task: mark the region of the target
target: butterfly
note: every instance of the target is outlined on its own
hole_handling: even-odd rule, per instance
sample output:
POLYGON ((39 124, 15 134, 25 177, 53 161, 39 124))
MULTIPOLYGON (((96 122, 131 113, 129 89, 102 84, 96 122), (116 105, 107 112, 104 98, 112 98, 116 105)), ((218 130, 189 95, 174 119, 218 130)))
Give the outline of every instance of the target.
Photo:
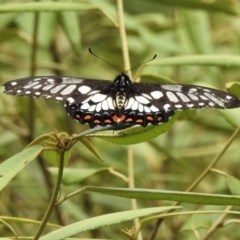
POLYGON ((70 117, 82 124, 88 123, 91 129, 97 126, 105 126, 109 125, 116 129, 121 129, 128 125, 131 126, 140 125, 145 128, 148 124, 156 125, 167 122, 173 116, 175 111, 191 109, 208 108, 218 108, 223 109, 236 108, 240 107, 240 100, 236 97, 226 92, 215 89, 193 85, 175 84, 134 83, 130 79, 128 75, 124 73, 120 73, 113 81, 106 80, 90 79, 78 77, 50 76, 30 77, 9 81, 3 84, 5 88, 4 93, 14 95, 35 97, 39 97, 43 96, 47 98, 54 97, 57 101, 61 101, 65 102, 64 108, 70 117))

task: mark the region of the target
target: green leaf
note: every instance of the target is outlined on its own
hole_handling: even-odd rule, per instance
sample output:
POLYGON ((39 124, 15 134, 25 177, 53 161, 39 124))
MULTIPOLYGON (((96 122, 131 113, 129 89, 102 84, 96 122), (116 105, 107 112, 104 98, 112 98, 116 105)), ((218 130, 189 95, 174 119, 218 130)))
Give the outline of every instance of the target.
POLYGON ((182 111, 178 119, 179 120, 187 120, 187 121, 191 120, 196 117, 197 113, 197 111, 195 110, 185 110, 183 111, 182 111))
POLYGON ((228 92, 238 97, 239 99, 240 97, 240 83, 238 82, 230 82, 225 85, 228 92))
MULTIPOLYGON (((61 24, 64 31, 71 45, 74 52, 77 56, 79 56, 81 52, 81 42, 80 23, 80 18, 77 13, 73 12, 65 12, 63 11, 59 13, 60 19, 61 24)), ((72 2, 67 1, 70 3, 72 2)))
POLYGON ((147 127, 137 126, 125 129, 125 130, 118 131, 114 134, 97 134, 99 133, 93 134, 85 135, 85 137, 97 137, 103 140, 110 142, 114 144, 123 145, 135 144, 151 140, 151 139, 156 137, 168 130, 175 121, 179 116, 181 112, 175 112, 174 116, 166 123, 161 124, 157 126, 149 125, 147 127))
POLYGON ((81 138, 80 141, 94 154, 100 161, 104 161, 102 157, 101 156, 93 146, 90 141, 89 141, 85 138, 81 138))
POLYGON ((84 3, 77 3, 69 2, 71 3, 60 2, 47 1, 43 2, 32 2, 4 4, 5 5, 2 4, 0 9, 0 13, 17 12, 22 12, 26 13, 27 12, 42 11, 46 12, 47 11, 74 11, 89 10, 93 8, 93 7, 88 4, 84 3))
MULTIPOLYGON (((92 169, 85 169, 87 168, 82 169, 64 168, 63 176, 62 179, 62 183, 66 185, 70 185, 72 184, 79 183, 92 176, 100 172, 104 171, 109 170, 108 168, 92 169)), ((48 169, 52 174, 53 176, 57 176, 58 172, 58 168, 52 167, 48 168, 48 169)))
POLYGON ((38 156, 41 151, 42 151, 43 147, 39 145, 35 145, 26 149, 12 157, 4 161, 0 166, 0 190, 1 190, 9 183, 11 179, 17 175, 24 167, 38 156))
POLYGON ((182 18, 180 19, 185 22, 184 27, 185 28, 181 28, 181 30, 188 46, 189 48, 191 45, 193 50, 190 52, 196 52, 200 54, 208 54, 212 52, 212 48, 211 43, 212 43, 211 36, 209 18, 208 13, 204 11, 200 11, 182 10, 183 11, 179 11, 182 18))
MULTIPOLYGON (((39 28, 37 37, 38 43, 40 46, 45 48, 48 49, 50 48, 53 41, 54 41, 55 33, 54 29, 56 28, 57 24, 57 18, 56 13, 52 12, 43 12, 38 16, 40 16, 39 21, 39 28)), ((32 29, 32 23, 31 21, 30 26, 32 29)), ((27 24, 25 20, 23 24, 27 24)), ((25 15, 24 13, 23 15, 25 15)))
POLYGON ((158 2, 163 4, 172 6, 177 7, 183 7, 197 9, 202 9, 210 11, 217 11, 224 12, 230 14, 237 15, 238 13, 236 9, 237 9, 233 2, 228 0, 218 0, 210 1, 190 0, 186 0, 182 1, 176 0, 157 0, 158 2))
POLYGON ((83 191, 99 192, 99 193, 117 196, 127 198, 141 199, 152 200, 164 200, 182 202, 190 203, 194 204, 211 205, 229 205, 240 206, 240 197, 236 196, 228 195, 210 194, 198 193, 189 192, 171 191, 164 190, 146 189, 135 188, 133 189, 118 188, 96 187, 88 186, 83 188, 83 191))
POLYGON ((239 122, 240 114, 239 108, 235 108, 237 109, 227 109, 227 112, 226 110, 222 110, 222 109, 217 110, 219 113, 225 120, 227 122, 234 128, 237 128, 239 126, 239 122))
POLYGON ((171 57, 169 58, 157 59, 147 64, 150 66, 164 66, 183 65, 194 65, 211 66, 215 66, 228 67, 226 68, 233 67, 240 67, 240 58, 239 56, 229 55, 216 55, 213 54, 209 55, 193 55, 189 56, 171 57))
POLYGON ((17 15, 15 14, 17 13, 10 13, 8 14, 0 15, 0 32, 2 32, 7 26, 9 24, 15 19, 17 15))
POLYGON ((210 214, 206 215, 196 214, 193 215, 188 217, 188 218, 184 223, 180 230, 181 232, 186 231, 191 231, 195 230, 199 228, 203 228, 208 229, 212 226, 211 218, 212 218, 210 214))
POLYGON ((107 226, 120 223, 122 222, 129 221, 136 218, 141 217, 147 216, 151 214, 157 214, 166 211, 174 209, 178 209, 180 207, 175 207, 171 206, 173 207, 158 207, 142 209, 125 211, 121 212, 113 213, 100 216, 77 222, 61 228, 45 235, 45 236, 41 237, 40 240, 53 240, 51 239, 58 240, 63 239, 84 231, 95 229, 101 227, 107 226))
POLYGON ((228 176, 227 179, 228 186, 230 190, 230 192, 234 195, 240 196, 240 180, 232 176, 228 176))

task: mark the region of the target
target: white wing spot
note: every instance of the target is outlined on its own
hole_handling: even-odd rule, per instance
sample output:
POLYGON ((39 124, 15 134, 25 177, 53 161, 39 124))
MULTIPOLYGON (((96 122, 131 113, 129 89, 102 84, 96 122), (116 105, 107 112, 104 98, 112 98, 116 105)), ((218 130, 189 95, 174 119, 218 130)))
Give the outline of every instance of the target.
POLYGON ((92 95, 100 92, 99 90, 95 90, 93 91, 88 93, 88 95, 92 95))
POLYGON ((88 103, 84 103, 81 107, 81 109, 85 109, 83 110, 89 109, 90 105, 88 103))
POLYGON ((135 99, 140 103, 144 104, 148 104, 150 101, 144 97, 142 96, 135 96, 135 99))
POLYGON ((206 92, 203 94, 213 101, 217 103, 219 103, 219 100, 210 94, 206 92))
POLYGON ((152 100, 152 97, 147 94, 143 93, 142 92, 142 96, 145 96, 143 97, 150 99, 148 100, 152 100))
POLYGON ((190 100, 186 95, 180 92, 175 93, 180 97, 183 102, 189 102, 190 100))
POLYGON ((153 91, 152 93, 151 91, 151 96, 155 99, 161 99, 159 98, 163 97, 163 93, 160 91, 153 91))
POLYGON ((43 87, 42 90, 47 90, 51 89, 54 85, 47 85, 43 87))
POLYGON ((31 91, 26 91, 25 94, 29 95, 30 93, 31 95, 31 91))
POLYGON ((99 112, 101 111, 102 105, 103 104, 99 103, 96 105, 96 111, 99 112))
POLYGON ((91 107, 87 110, 90 111, 95 111, 96 107, 96 105, 94 105, 90 106, 91 107))
POLYGON ((109 96, 106 100, 108 104, 109 108, 110 109, 114 110, 115 108, 113 105, 113 99, 110 97, 109 96))
POLYGON ((206 92, 211 92, 211 90, 210 89, 202 88, 200 89, 202 89, 206 92))
POLYGON ((108 104, 107 100, 104 100, 102 103, 102 109, 104 110, 108 110, 109 106, 108 108, 108 104))
POLYGON ((128 101, 126 106, 125 109, 130 109, 131 108, 133 103, 135 100, 132 98, 131 97, 128 101))
POLYGON ((96 102, 101 102, 107 98, 107 95, 98 93, 94 95, 91 99, 93 102, 98 103, 96 102))
POLYGON ((55 84, 55 79, 51 78, 49 78, 48 77, 47 82, 51 84, 55 84))
POLYGON ((190 94, 191 94, 197 91, 197 89, 195 88, 190 88, 188 92, 190 94))
POLYGON ((76 87, 78 85, 70 85, 66 87, 60 94, 65 95, 72 93, 72 92, 76 87))
POLYGON ((141 104, 139 104, 138 108, 139 112, 143 112, 143 105, 141 104))
POLYGON ((34 86, 40 84, 37 82, 31 82, 31 83, 23 87, 24 88, 28 89, 26 88, 32 88, 34 86))
POLYGON ((225 97, 228 99, 232 99, 232 96, 228 95, 225 97))
POLYGON ((34 86, 33 89, 38 89, 42 87, 42 84, 41 84, 34 86))
POLYGON ((208 100, 208 98, 202 95, 200 95, 200 98, 203 100, 208 100))
POLYGON ((200 99, 196 96, 190 93, 188 95, 191 99, 196 101, 200 99))
POLYGON ((169 108, 172 106, 169 104, 165 104, 163 107, 165 111, 169 111, 169 108))
POLYGON ((168 91, 167 93, 166 91, 166 94, 168 98, 171 102, 178 102, 179 101, 175 94, 172 92, 168 91))
POLYGON ((176 104, 175 107, 178 108, 182 108, 182 105, 180 104, 176 104))
POLYGON ((9 83, 13 86, 17 85, 17 84, 16 80, 15 82, 14 82, 9 83))
POLYGON ((209 102, 208 105, 213 107, 214 106, 216 105, 212 102, 209 102))
POLYGON ((90 87, 86 86, 80 86, 78 89, 78 90, 81 94, 85 94, 89 92, 91 89, 90 87))
POLYGON ((59 101, 63 100, 63 98, 61 97, 56 97, 56 100, 59 101))
POLYGON ((42 95, 41 94, 40 92, 35 92, 34 94, 38 96, 42 95))
POLYGON ((16 91, 18 95, 19 94, 23 91, 21 90, 18 90, 16 91))
POLYGON ((171 91, 181 91, 182 87, 181 85, 172 84, 174 85, 166 84, 165 84, 161 86, 163 89, 171 91))
POLYGON ((194 107, 194 104, 187 104, 187 107, 191 108, 194 107))
POLYGON ((202 102, 198 103, 199 106, 203 106, 206 105, 202 102))
POLYGON ((150 108, 151 111, 154 112, 158 112, 159 110, 160 109, 156 108, 153 104, 150 108))
POLYGON ((74 103, 76 101, 71 97, 70 97, 66 99, 70 104, 74 103))
POLYGON ((84 80, 79 78, 75 78, 63 77, 62 80, 63 83, 72 84, 78 84, 83 82, 84 80))
POLYGON ((148 113, 151 112, 149 108, 145 106, 144 109, 144 111, 148 113))
POLYGON ((132 106, 132 110, 137 110, 138 108, 138 102, 136 101, 135 100, 132 106))
POLYGON ((67 85, 58 85, 56 86, 52 89, 51 89, 50 93, 55 94, 56 93, 66 86, 67 85))

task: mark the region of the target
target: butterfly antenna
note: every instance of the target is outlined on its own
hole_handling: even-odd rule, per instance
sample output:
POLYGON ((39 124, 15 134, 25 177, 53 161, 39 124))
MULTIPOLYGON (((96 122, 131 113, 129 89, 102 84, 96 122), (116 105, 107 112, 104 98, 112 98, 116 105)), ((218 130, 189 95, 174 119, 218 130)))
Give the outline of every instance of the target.
POLYGON ((111 64, 111 63, 100 57, 94 53, 93 53, 91 49, 90 48, 88 49, 91 54, 99 59, 100 59, 106 63, 111 66, 118 71, 119 71, 119 74, 121 72, 117 67, 111 64))
POLYGON ((136 68, 149 62, 153 61, 157 56, 157 54, 155 54, 151 59, 137 65, 133 67, 125 72, 126 73, 131 70, 136 68))

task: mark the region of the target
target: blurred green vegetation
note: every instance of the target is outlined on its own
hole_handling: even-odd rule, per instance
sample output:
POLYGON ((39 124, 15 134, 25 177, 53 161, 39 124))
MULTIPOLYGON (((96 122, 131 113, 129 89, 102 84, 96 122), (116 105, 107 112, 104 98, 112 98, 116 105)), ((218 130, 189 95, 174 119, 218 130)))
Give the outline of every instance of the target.
MULTIPOLYGON (((44 11, 39 14, 37 37, 37 47, 33 48, 33 39, 35 12, 12 9, 2 11, 7 5, 22 4, 27 1, 0 1, 0 77, 1 83, 14 79, 36 75, 61 75, 113 80, 118 72, 109 65, 89 54, 88 48, 121 70, 123 69, 122 44, 118 29, 111 20, 118 22, 115 1, 109 0, 74 1, 83 10, 75 11, 44 11), (36 52, 36 62, 32 63, 32 51, 36 52), (36 70, 30 72, 33 63, 36 70)), ((208 55, 221 55, 238 56, 240 52, 240 19, 238 13, 240 9, 240 2, 227 0, 210 1, 186 0, 131 1, 124 1, 125 22, 131 65, 135 66, 157 55, 157 61, 177 56, 208 55)), ((226 110, 207 109, 187 112, 179 118, 167 132, 149 141, 132 146, 134 165, 135 186, 139 188, 184 191, 189 187, 226 145, 227 141, 239 125, 240 109, 226 110)), ((0 163, 23 150, 33 139, 43 134, 55 131, 77 134, 88 128, 69 119, 61 103, 56 103, 55 100, 35 99, 33 106, 30 99, 1 94, 0 143, 0 163)), ((41 220, 45 211, 55 179, 42 170, 51 165, 42 159, 38 161, 34 161, 26 167, 0 192, 0 215, 37 220, 41 220)), ((128 176, 128 146, 115 145, 98 138, 93 138, 89 140, 104 160, 103 163, 80 142, 73 147, 68 167, 76 169, 96 169, 95 173, 73 185, 62 185, 61 196, 85 186, 129 187, 124 179, 108 171, 97 171, 97 169, 112 168, 123 175, 128 176)), ((157 76, 165 82, 169 80, 185 84, 207 85, 219 89, 225 90, 225 84, 229 82, 240 82, 240 68, 228 66, 179 65, 157 66, 152 62, 139 73, 138 68, 133 71, 134 79, 140 76, 157 76)), ((59 206, 58 210, 51 218, 51 222, 64 225, 103 214, 131 209, 130 200, 96 193, 84 193, 69 199, 59 206)), ((236 223, 215 229, 212 237, 204 238, 209 228, 213 225, 219 214, 204 216, 176 216, 164 220, 158 231, 155 239, 214 239, 223 240, 240 238, 240 231, 236 230, 236 223)), ((240 179, 240 158, 239 137, 237 137, 214 168, 240 179)), ((225 175, 210 171, 193 190, 197 192, 225 194, 230 194, 225 175)), ((120 229, 131 228, 132 221, 81 233, 78 238, 127 239, 120 229)), ((30 224, 10 223, 19 236, 33 236, 37 227, 30 224)), ((226 207, 204 206, 189 204, 181 204, 185 211, 196 210, 224 210, 226 207)), ((158 206, 170 206, 173 202, 138 200, 138 208, 158 206)), ((151 222, 142 229, 143 239, 148 239, 153 230, 155 223, 151 222)), ((11 235, 10 230, 0 223, 0 238, 11 235)), ((231 219, 235 216, 229 215, 223 221, 231 219)), ((45 232, 49 232, 53 228, 47 227, 45 232)), ((54 1, 48 5, 55 4, 62 2, 54 1)), ((62 1, 70 6, 71 1, 62 1)))

